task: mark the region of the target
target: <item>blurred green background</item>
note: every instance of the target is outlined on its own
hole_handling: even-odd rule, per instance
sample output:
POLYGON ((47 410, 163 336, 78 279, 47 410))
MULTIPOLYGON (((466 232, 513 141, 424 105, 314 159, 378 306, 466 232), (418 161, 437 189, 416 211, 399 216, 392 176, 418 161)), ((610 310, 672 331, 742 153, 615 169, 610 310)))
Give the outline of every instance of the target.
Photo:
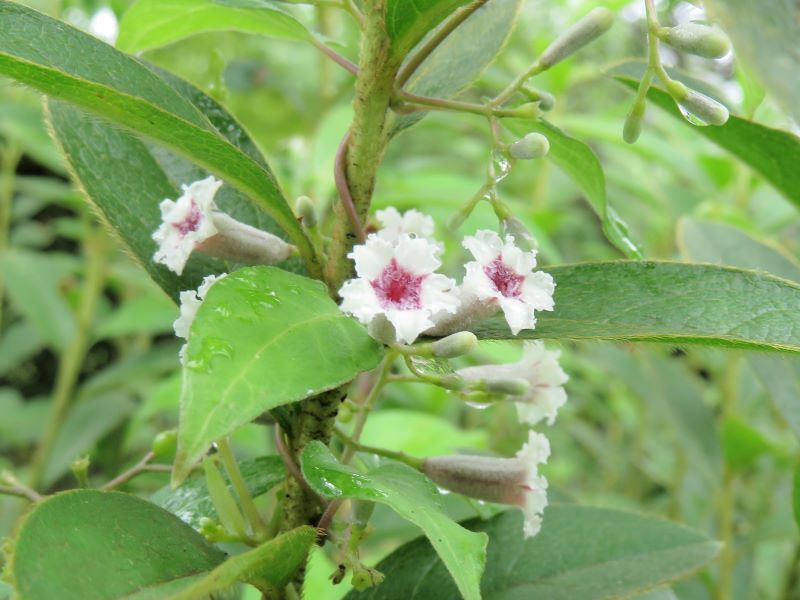
MULTIPOLYGON (((561 344, 569 401, 555 425, 546 429, 554 453, 544 471, 552 486, 551 499, 644 511, 685 523, 730 544, 718 562, 658 598, 800 599, 800 545, 792 508, 793 475, 798 456, 800 364, 796 358, 699 348, 599 343, 561 344)), ((149 448, 155 433, 177 425, 178 343, 171 331, 177 308, 100 224, 70 181, 63 162, 49 138, 38 95, 0 79, 0 295, 0 466, 23 478, 40 436, 66 360, 83 360, 78 381, 69 390, 70 410, 42 479, 47 492, 76 486, 68 466, 79 457, 90 456, 92 482, 106 481, 138 460, 149 448)), ((643 4, 625 1, 527 0, 507 47, 464 97, 475 101, 504 87, 564 27, 601 3, 619 12, 612 32, 534 82, 557 97, 550 121, 593 147, 605 169, 609 199, 649 258, 710 262, 759 268, 800 282, 797 209, 749 168, 653 105, 649 108, 644 134, 634 147, 623 143, 620 131, 632 97, 630 91, 602 73, 620 62, 645 56, 643 4)), ((290 197, 308 194, 324 214, 334 198, 333 155, 350 122, 353 78, 306 45, 236 33, 202 34, 144 55, 146 59, 189 80, 225 105, 251 131, 290 197)), ((375 206, 417 207, 433 215, 448 246, 444 271, 460 276, 460 238, 442 225, 484 182, 489 137, 484 119, 469 115, 436 113, 396 138, 379 173, 375 206)), ((363 441, 422 456, 471 449, 512 455, 525 436, 510 405, 475 411, 441 390, 394 384, 366 429, 363 441)), ((575 184, 552 163, 544 160, 519 163, 499 189, 501 196, 538 237, 541 265, 622 258, 603 236, 596 217, 575 184)), ((773 127, 792 128, 792 123, 732 57, 705 61, 665 51, 664 60, 712 86, 737 113, 773 127)), ((111 41, 129 2, 25 2, 111 41)), ((344 14, 289 5, 295 16, 337 42, 338 51, 355 60, 357 33, 344 14)), ((367 561, 375 561, 418 532, 381 507, 374 518, 376 533, 366 542, 367 561)), ((348 587, 326 581, 338 559, 318 549, 313 558, 307 598, 327 600, 341 597, 348 587)), ((233 436, 237 453, 245 459, 273 451, 270 430, 254 423, 233 436)), ((512 343, 484 343, 473 360, 513 361, 520 350, 512 343)), ((702 14, 685 1, 660 4, 663 23, 682 22, 702 14)), ((24 502, 0 495, 0 537, 8 536, 24 502)), ((135 479, 126 489, 147 496, 167 483, 167 475, 153 472, 135 479)), ((481 205, 461 231, 497 227, 491 208, 481 205)), ((489 509, 448 496, 448 510, 463 518, 489 509)), ((0 599, 10 591, 0 583, 0 599)))

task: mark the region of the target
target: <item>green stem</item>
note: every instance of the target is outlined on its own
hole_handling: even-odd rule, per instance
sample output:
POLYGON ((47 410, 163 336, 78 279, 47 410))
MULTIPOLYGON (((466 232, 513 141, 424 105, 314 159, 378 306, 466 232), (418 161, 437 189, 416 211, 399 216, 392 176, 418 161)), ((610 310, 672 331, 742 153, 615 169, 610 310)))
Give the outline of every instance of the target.
MULTIPOLYGON (((13 141, 9 140, 3 148, 2 157, 0 161, 0 256, 4 253, 8 246, 8 240, 11 218, 12 203, 16 170, 22 154, 13 141)), ((5 283, 2 270, 0 270, 0 331, 2 328, 3 306, 5 283)))
POLYGON ((401 68, 396 79, 395 85, 397 89, 401 89, 420 66, 443 41, 458 27, 476 11, 485 4, 489 0, 473 0, 469 5, 462 7, 455 12, 417 49, 405 65, 401 68))
POLYGON ((40 485, 57 437, 65 420, 79 373, 90 344, 92 324, 98 301, 104 288, 107 266, 106 233, 98 227, 88 233, 84 241, 84 250, 86 261, 86 273, 83 284, 83 289, 76 317, 76 329, 73 339, 60 355, 50 410, 45 428, 31 462, 29 483, 32 488, 36 488, 40 485))
POLYGON ((350 436, 338 428, 334 428, 334 435, 353 452, 365 452, 388 458, 402 462, 416 469, 421 469, 424 460, 416 458, 404 453, 362 444, 356 441, 350 436))
POLYGON ((521 87, 532 77, 546 70, 548 68, 543 66, 537 61, 515 79, 491 101, 490 105, 495 107, 503 105, 521 87))
POLYGON ((151 450, 138 462, 128 470, 101 486, 100 490, 112 490, 132 479, 145 470, 145 468, 155 457, 155 455, 151 450))
MULTIPOLYGON (((377 378, 372 388, 360 408, 350 440, 354 443, 358 442, 362 434, 367 419, 380 393, 387 382, 391 371, 391 368, 397 356, 397 352, 391 348, 387 353, 380 368, 377 378)), ((356 451, 353 445, 348 445, 340 459, 343 464, 347 464, 352 458, 356 451)))
POLYGON ((454 100, 421 96, 416 95, 405 92, 400 92, 399 97, 404 103, 411 104, 415 104, 423 108, 416 108, 412 107, 412 110, 439 110, 451 112, 462 112, 476 114, 488 117, 522 117, 527 116, 527 112, 514 109, 504 109, 496 107, 490 104, 486 105, 472 103, 454 100))
MULTIPOLYGON (((386 0, 370 0, 365 3, 365 20, 360 53, 359 70, 356 82, 354 106, 354 117, 344 158, 346 180, 359 222, 366 223, 377 173, 389 136, 385 125, 394 90, 394 78, 398 68, 397 58, 392 56, 390 39, 385 26, 386 0)), ((330 289, 339 289, 341 285, 352 273, 352 264, 346 256, 358 238, 358 232, 354 230, 352 219, 347 216, 345 206, 340 202, 334 206, 335 218, 327 268, 327 278, 330 289)))
POLYGON ((217 443, 217 448, 224 467, 236 493, 243 511, 249 522, 250 526, 255 538, 259 541, 265 540, 267 536, 267 527, 259 513, 249 489, 243 477, 227 438, 221 438, 217 443))

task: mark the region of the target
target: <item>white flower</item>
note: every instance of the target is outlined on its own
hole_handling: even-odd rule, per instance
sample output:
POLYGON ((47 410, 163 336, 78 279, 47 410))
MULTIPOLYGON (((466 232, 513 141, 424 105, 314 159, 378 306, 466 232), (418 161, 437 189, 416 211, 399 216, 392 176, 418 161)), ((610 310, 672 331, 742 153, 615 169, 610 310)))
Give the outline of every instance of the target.
POLYGON ((532 271, 536 265, 536 251, 524 252, 515 245, 513 236, 507 235, 504 242, 497 233, 487 230, 480 230, 473 236, 466 236, 462 245, 473 254, 475 260, 465 265, 466 274, 462 287, 465 304, 474 299, 499 305, 513 334, 517 335, 521 329, 533 329, 536 323, 535 310, 552 310, 554 305, 553 298, 555 283, 548 273, 532 271))
MULTIPOLYGON (((209 290, 215 283, 224 278, 227 274, 222 274, 217 276, 213 275, 206 276, 197 290, 184 291, 180 292, 180 316, 173 322, 173 328, 176 336, 188 340, 190 327, 196 315, 198 310, 209 290)), ((180 350, 179 355, 182 363, 185 362, 186 345, 184 344, 180 350)))
POLYGON ((188 186, 182 186, 183 194, 175 201, 165 199, 159 205, 162 217, 162 224, 151 237, 160 245, 153 257, 154 262, 163 264, 180 276, 189 257, 198 244, 215 235, 217 231, 211 213, 215 209, 214 196, 223 183, 211 176, 206 179, 194 182, 188 186))
POLYGON ((547 506, 547 480, 539 474, 538 465, 546 463, 550 453, 549 441, 544 435, 531 431, 527 442, 514 458, 494 458, 483 456, 461 455, 434 457, 426 459, 421 466, 422 471, 433 481, 443 488, 471 497, 487 501, 507 504, 520 507, 524 514, 524 537, 536 536, 541 527, 543 509, 547 506))
POLYGON ((434 223, 432 218, 414 209, 408 210, 401 215, 397 209, 392 206, 382 210, 377 211, 376 215, 382 226, 376 235, 392 243, 397 243, 403 234, 413 237, 432 239, 434 232, 434 223))
POLYGON ((566 402, 567 396, 563 386, 569 378, 559 365, 560 351, 547 351, 542 341, 525 341, 523 355, 520 361, 511 364, 497 365, 485 365, 463 368, 457 371, 460 376, 469 381, 523 378, 529 383, 529 390, 521 399, 514 397, 520 422, 534 425, 545 419, 548 425, 553 425, 558 411, 566 402))
POLYGON ((454 313, 459 305, 455 281, 445 276, 434 272, 441 264, 434 244, 425 238, 413 238, 406 234, 401 234, 396 245, 374 234, 369 236, 365 243, 355 247, 348 257, 354 260, 358 278, 346 281, 339 292, 342 300, 341 309, 368 326, 377 325, 385 318, 393 327, 395 340, 411 344, 420 333, 433 326, 432 315, 445 312, 454 313))
POLYGON ((517 454, 517 459, 527 466, 526 475, 522 486, 524 490, 524 502, 521 506, 524 514, 524 537, 528 538, 536 535, 540 531, 542 520, 542 514, 548 503, 546 492, 548 485, 547 480, 538 473, 538 465, 546 463, 550 453, 550 447, 548 439, 542 434, 531 431, 527 442, 517 454))

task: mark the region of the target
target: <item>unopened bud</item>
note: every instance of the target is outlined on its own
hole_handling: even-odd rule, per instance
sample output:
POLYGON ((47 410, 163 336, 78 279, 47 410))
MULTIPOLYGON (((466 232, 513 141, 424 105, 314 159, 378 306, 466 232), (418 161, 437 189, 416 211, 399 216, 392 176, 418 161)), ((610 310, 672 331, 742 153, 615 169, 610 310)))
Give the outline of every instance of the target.
POLYGON ((646 106, 644 102, 639 103, 637 102, 632 108, 625 120, 623 131, 623 140, 629 144, 634 144, 638 139, 642 131, 645 110, 646 106))
POLYGON ((89 487, 88 472, 90 464, 90 458, 87 456, 83 456, 73 461, 70 465, 70 469, 80 486, 80 487, 85 488, 89 487))
POLYGON ((296 199, 295 210, 298 217, 306 228, 314 228, 317 224, 317 220, 315 208, 312 200, 308 196, 302 195, 296 199))
POLYGON ((464 389, 467 384, 464 379, 457 375, 446 375, 439 378, 438 384, 439 386, 450 390, 457 391, 464 389))
POLYGON ((157 458, 168 459, 172 459, 175 455, 177 447, 177 430, 173 429, 160 432, 155 437, 151 446, 151 450, 157 458))
POLYGON ((545 68, 551 67, 571 55, 603 34, 614 24, 614 14, 607 8, 599 7, 592 10, 583 18, 563 32, 558 38, 549 45, 539 58, 538 62, 545 68))
POLYGON ((659 38, 676 49, 684 52, 708 58, 719 58, 727 54, 730 50, 730 42, 726 35, 717 28, 695 23, 687 23, 671 28, 661 28, 658 33, 659 38))
POLYGON ((465 355, 472 351, 477 345, 477 337, 473 333, 466 331, 462 331, 450 335, 431 344, 431 348, 433 356, 441 358, 452 358, 465 355))
POLYGON ((682 100, 678 101, 681 106, 687 111, 705 124, 720 126, 725 124, 729 117, 729 111, 725 106, 709 97, 694 90, 690 89, 682 100))
POLYGON ((468 455, 428 457, 423 463, 421 469, 433 482, 446 489, 470 497, 490 502, 524 505, 524 495, 523 488, 528 471, 528 465, 516 459, 496 458, 468 455))
POLYGON ((261 230, 236 220, 226 214, 219 212, 213 212, 212 217, 214 225, 217 229, 217 234, 205 240, 197 246, 197 250, 209 255, 246 264, 276 264, 285 260, 295 253, 294 247, 275 235, 261 230))
POLYGON ((516 396, 523 396, 530 390, 530 384, 527 380, 520 378, 498 378, 496 379, 490 379, 486 380, 482 387, 489 393, 516 396))
POLYGON ((543 134, 531 132, 527 134, 522 138, 513 143, 509 147, 509 153, 513 158, 527 160, 540 158, 546 155, 549 151, 550 146, 549 141, 543 134))
POLYGON ((542 115, 542 111, 537 100, 537 102, 531 102, 523 104, 513 109, 513 116, 516 118, 528 119, 533 120, 538 120, 542 115))
POLYGON ((541 110, 546 112, 552 110, 555 104, 555 97, 551 94, 545 91, 525 86, 519 90, 531 101, 538 102, 539 107, 541 110))

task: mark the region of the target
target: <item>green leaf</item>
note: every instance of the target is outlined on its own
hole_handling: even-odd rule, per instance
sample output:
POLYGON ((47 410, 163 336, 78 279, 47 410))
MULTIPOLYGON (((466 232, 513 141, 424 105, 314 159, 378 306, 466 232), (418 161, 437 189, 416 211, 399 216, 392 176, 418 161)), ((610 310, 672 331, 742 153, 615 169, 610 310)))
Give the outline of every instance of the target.
POLYGON ((398 61, 431 31, 449 15, 461 6, 467 4, 469 0, 387 0, 386 7, 386 30, 391 40, 391 51, 398 61))
MULTIPOLYGON (((432 97, 448 98, 457 94, 473 82, 493 60, 505 43, 512 30, 521 5, 521 0, 491 0, 469 17, 438 46, 417 69, 405 85, 404 90, 413 94, 432 97)), ((427 112, 418 112, 408 115, 391 115, 388 128, 395 134, 412 125, 424 117, 427 112)), ((399 0, 403 2, 412 2, 416 0, 399 0)))
POLYGON ((746 470, 752 468, 757 459, 762 455, 771 453, 776 450, 763 435, 742 418, 734 415, 726 418, 722 425, 721 432, 721 440, 726 463, 734 469, 739 470, 746 470))
MULTIPOLYGON (((717 266, 648 261, 620 262, 590 263, 548 268, 556 282, 554 313, 538 312, 536 330, 523 330, 517 338, 544 338, 595 339, 688 343, 800 353, 800 284, 752 271, 717 266)), ((507 339, 512 337, 502 316, 498 315, 474 327, 472 331, 483 339, 507 339)))
MULTIPOLYGON (((570 505, 547 507, 542 530, 536 537, 523 540, 521 511, 506 512, 486 521, 474 519, 464 524, 472 530, 486 532, 489 536, 486 570, 481 585, 484 600, 596 600, 628 597, 682 577, 706 564, 718 553, 720 545, 700 533, 674 523, 634 513, 570 505)), ((351 592, 346 600, 458 600, 459 595, 427 540, 417 539, 401 547, 375 567, 387 576, 383 584, 362 594, 351 592)))
POLYGON ((575 182, 585 195, 591 207, 601 219, 603 231, 607 239, 628 258, 642 258, 642 251, 630 237, 627 226, 608 203, 605 176, 601 163, 592 149, 586 144, 566 134, 558 128, 544 121, 523 121, 515 120, 506 123, 510 130, 521 137, 530 132, 537 132, 546 136, 550 144, 550 149, 547 156, 575 182))
POLYGON ((60 284, 69 273, 62 262, 52 260, 51 255, 18 250, 7 250, 0 258, 0 265, 5 281, 14 282, 5 289, 15 307, 22 313, 40 337, 47 341, 52 348, 60 350, 67 346, 75 335, 75 318, 63 295, 60 284), (35 272, 38 276, 32 277, 35 272))
POLYGON ((798 465, 794 471, 792 496, 793 512, 798 529, 800 529, 800 465, 798 465))
POLYGON ((312 39, 311 33, 298 21, 279 7, 279 3, 268 0, 138 0, 125 13, 120 23, 120 32, 115 45, 122 51, 133 53, 164 46, 199 33, 214 31, 236 31, 292 40, 307 41, 312 39))
POLYGON ((287 532, 271 540, 252 550, 230 558, 220 565, 209 574, 175 596, 171 596, 169 600, 192 600, 209 597, 211 593, 226 589, 239 581, 245 581, 251 583, 270 597, 283 595, 283 589, 291 580, 298 569, 305 561, 317 535, 315 529, 309 526, 302 526, 287 532))
POLYGON ((192 323, 187 350, 181 401, 179 439, 173 481, 181 481, 196 460, 200 458, 212 442, 269 410, 336 387, 353 379, 358 373, 376 367, 382 356, 382 349, 356 321, 344 315, 330 298, 323 283, 270 267, 253 267, 240 270, 219 281, 212 287, 192 323))
MULTIPOLYGON (((684 218, 678 223, 677 242, 685 258, 696 261, 721 264, 766 271, 800 283, 800 266, 794 258, 781 248, 757 240, 738 228, 719 223, 684 218)), ((748 361, 780 412, 798 438, 800 437, 800 361, 797 357, 758 353, 749 353, 748 361)))
POLYGON ((203 537, 170 513, 140 498, 122 493, 91 490, 76 490, 55 495, 36 505, 23 521, 13 547, 10 568, 17 595, 26 600, 86 600, 112 600, 173 580, 210 570, 223 561, 224 554, 207 543, 203 537))
MULTIPOLYGON (((424 476, 410 467, 395 462, 386 463, 364 474, 338 462, 325 445, 314 440, 306 446, 302 456, 302 469, 304 477, 316 492, 328 498, 349 498, 386 504, 401 516, 420 527, 428 538, 445 565, 462 597, 468 600, 480 599, 479 585, 485 562, 486 535, 469 532, 450 519, 443 511, 440 495, 433 484, 424 476)), ((375 589, 382 589, 388 581, 375 589)), ((389 585, 401 584, 399 580, 389 585)), ((419 573, 412 579, 418 580, 419 573)), ((448 584, 453 585, 448 578, 448 584)))
MULTIPOLYGON (((199 530, 201 519, 205 517, 216 519, 215 510, 206 486, 205 478, 199 477, 185 482, 173 490, 169 485, 164 487, 151 496, 150 501, 176 515, 183 521, 199 530)), ((257 497, 267 492, 284 479, 286 474, 285 468, 279 456, 266 456, 249 461, 241 462, 240 467, 243 477, 253 497, 257 497)), ((235 491, 233 487, 229 485, 231 492, 235 491)))
POLYGON ((737 59, 743 60, 783 106, 796 119, 800 119, 800 81, 796 75, 800 66, 800 48, 797 43, 800 33, 800 6, 795 2, 753 2, 749 0, 709 0, 703 4, 711 17, 722 25, 733 40, 737 59))
POLYGON ((0 0, 0 73, 12 77, 49 95, 64 100, 154 140, 217 175, 244 193, 283 228, 307 256, 311 256, 310 245, 282 194, 272 173, 221 135, 194 104, 143 63, 74 28, 16 3, 0 0))
MULTIPOLYGON (((683 116, 671 97, 664 91, 657 87, 651 87, 648 93, 649 100, 694 130, 699 135, 704 136, 732 154, 759 174, 794 204, 800 208, 800 171, 796 167, 800 159, 800 138, 791 132, 770 128, 760 124, 731 115, 725 125, 717 126, 698 127, 690 124, 683 116)), ((636 79, 626 74, 614 74, 615 79, 634 90, 639 83, 636 79)))

